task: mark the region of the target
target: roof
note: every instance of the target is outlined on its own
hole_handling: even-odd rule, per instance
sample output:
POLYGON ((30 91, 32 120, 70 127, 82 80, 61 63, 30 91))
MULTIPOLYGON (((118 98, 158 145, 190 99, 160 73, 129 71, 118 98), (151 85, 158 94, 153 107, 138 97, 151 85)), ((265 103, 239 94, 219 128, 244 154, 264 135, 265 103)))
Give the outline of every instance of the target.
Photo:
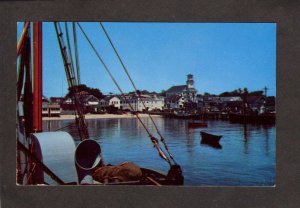
POLYGON ((168 100, 171 102, 176 102, 178 101, 183 97, 178 95, 175 95, 171 96, 168 100))
POLYGON ((82 98, 84 99, 81 99, 85 102, 92 101, 96 102, 94 101, 99 101, 99 99, 93 95, 89 95, 82 98))
POLYGON ((61 102, 66 98, 62 97, 50 97, 50 101, 53 102, 61 102))
POLYGON ((186 85, 180 85, 176 86, 173 86, 166 91, 166 93, 176 93, 181 92, 186 89, 186 85))
MULTIPOLYGON (((220 97, 211 95, 209 96, 203 96, 203 101, 208 102, 219 102, 220 101, 220 97)), ((198 99, 199 100, 200 100, 199 96, 198 99)))
POLYGON ((220 97, 221 101, 226 102, 243 101, 242 100, 240 96, 227 96, 225 97, 220 97))
POLYGON ((109 102, 112 98, 116 98, 120 99, 120 97, 116 95, 111 95, 113 96, 105 96, 102 100, 109 102))
POLYGON ((248 95, 247 98, 247 102, 250 103, 254 103, 263 98, 265 97, 262 95, 248 95))
POLYGON ((267 97, 266 101, 266 105, 271 106, 275 106, 276 100, 275 102, 275 97, 267 97))
POLYGON ((49 100, 46 96, 42 95, 42 102, 49 102, 49 100))

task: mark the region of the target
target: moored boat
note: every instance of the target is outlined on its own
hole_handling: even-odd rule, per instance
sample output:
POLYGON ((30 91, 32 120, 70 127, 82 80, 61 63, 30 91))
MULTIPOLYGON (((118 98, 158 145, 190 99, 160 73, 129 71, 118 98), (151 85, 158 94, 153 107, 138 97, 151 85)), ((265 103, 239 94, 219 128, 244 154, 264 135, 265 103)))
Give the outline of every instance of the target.
POLYGON ((195 122, 188 122, 188 128, 204 128, 208 127, 208 124, 207 123, 195 122))
POLYGON ((215 135, 211 134, 201 131, 200 133, 202 138, 201 142, 205 143, 218 144, 222 136, 220 135, 215 135))

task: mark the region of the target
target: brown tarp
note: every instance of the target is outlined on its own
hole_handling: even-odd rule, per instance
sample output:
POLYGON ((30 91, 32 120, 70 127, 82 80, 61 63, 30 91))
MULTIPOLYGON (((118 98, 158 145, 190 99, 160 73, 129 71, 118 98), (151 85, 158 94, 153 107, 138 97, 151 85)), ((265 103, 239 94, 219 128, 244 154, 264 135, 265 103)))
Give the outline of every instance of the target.
POLYGON ((140 180, 138 179, 142 176, 142 172, 140 168, 140 167, 131 162, 125 162, 119 165, 113 165, 115 166, 110 165, 104 166, 99 168, 94 171, 93 176, 94 180, 101 182, 109 181, 108 182, 118 181, 122 182, 125 181, 140 180))

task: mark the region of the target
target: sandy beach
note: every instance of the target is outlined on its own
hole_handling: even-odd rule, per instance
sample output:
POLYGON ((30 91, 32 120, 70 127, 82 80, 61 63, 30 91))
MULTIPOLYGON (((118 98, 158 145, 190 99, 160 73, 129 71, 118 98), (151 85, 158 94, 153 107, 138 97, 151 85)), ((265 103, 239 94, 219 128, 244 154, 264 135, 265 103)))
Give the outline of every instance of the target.
MULTIPOLYGON (((137 117, 134 115, 129 113, 127 114, 119 114, 121 115, 115 114, 87 114, 85 115, 85 119, 99 119, 116 118, 132 118, 137 117)), ((60 115, 60 117, 44 117, 41 119, 46 120, 74 120, 75 118, 75 116, 73 115, 60 115)), ((143 113, 139 114, 139 117, 148 117, 148 114, 141 114, 143 113)), ((161 115, 150 115, 153 117, 161 117, 161 115)))

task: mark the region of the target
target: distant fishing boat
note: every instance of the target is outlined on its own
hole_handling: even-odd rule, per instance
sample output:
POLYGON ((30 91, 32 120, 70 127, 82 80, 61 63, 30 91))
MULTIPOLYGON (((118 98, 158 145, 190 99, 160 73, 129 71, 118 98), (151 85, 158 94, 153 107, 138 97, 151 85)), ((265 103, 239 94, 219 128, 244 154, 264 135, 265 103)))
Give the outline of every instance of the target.
POLYGON ((220 135, 215 135, 211 134, 201 131, 200 133, 202 138, 201 142, 203 143, 214 144, 219 144, 219 142, 222 136, 220 135))
POLYGON ((195 122, 188 122, 188 128, 204 128, 208 127, 208 124, 207 123, 195 122))

